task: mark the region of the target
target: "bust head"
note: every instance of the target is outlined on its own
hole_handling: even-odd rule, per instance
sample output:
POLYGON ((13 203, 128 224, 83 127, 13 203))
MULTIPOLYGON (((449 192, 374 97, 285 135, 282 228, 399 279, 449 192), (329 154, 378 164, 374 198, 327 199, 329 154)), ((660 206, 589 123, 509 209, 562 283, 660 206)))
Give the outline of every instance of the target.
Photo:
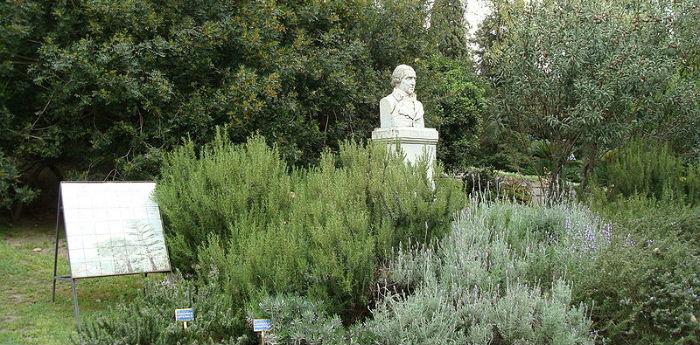
POLYGON ((400 89, 405 92, 409 95, 411 95, 415 92, 416 78, 416 74, 413 68, 407 65, 397 65, 392 74, 392 87, 400 89))

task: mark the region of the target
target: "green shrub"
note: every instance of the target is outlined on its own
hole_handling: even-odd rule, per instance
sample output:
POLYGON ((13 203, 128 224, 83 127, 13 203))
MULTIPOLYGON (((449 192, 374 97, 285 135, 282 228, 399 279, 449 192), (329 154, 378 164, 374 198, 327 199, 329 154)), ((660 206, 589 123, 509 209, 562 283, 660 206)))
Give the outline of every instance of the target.
POLYGON ((338 313, 348 322, 367 313, 366 306, 371 296, 370 291, 376 280, 376 270, 395 246, 405 243, 425 243, 446 233, 449 229, 453 214, 463 206, 464 196, 459 181, 438 178, 434 191, 426 176, 425 166, 407 166, 399 155, 387 153, 383 145, 362 146, 350 143, 342 145, 338 154, 324 153, 317 167, 306 170, 289 169, 274 148, 269 148, 261 137, 252 138, 244 145, 233 145, 219 135, 216 141, 196 152, 191 142, 168 156, 156 192, 157 199, 166 219, 166 229, 171 255, 176 266, 185 269, 218 267, 221 272, 220 278, 227 292, 243 303, 262 292, 273 294, 289 293, 327 302, 332 312, 338 313))
POLYGON ((13 219, 18 219, 21 213, 22 206, 31 203, 38 195, 39 191, 23 185, 20 182, 20 173, 15 163, 10 158, 6 157, 2 150, 0 150, 0 214, 6 210, 10 211, 13 219))
MULTIPOLYGON (((373 312, 373 318, 364 323, 359 343, 404 344, 433 344, 456 343, 485 344, 593 344, 589 331, 590 323, 583 305, 573 306, 571 287, 561 279, 550 276, 551 288, 541 289, 539 283, 528 277, 531 268, 534 248, 557 247, 574 252, 580 250, 591 251, 587 247, 572 249, 567 245, 575 242, 576 233, 565 226, 565 218, 557 222, 537 217, 538 212, 548 211, 544 208, 495 203, 475 205, 457 221, 451 234, 434 250, 427 247, 399 252, 387 269, 384 298, 373 312), (550 230, 558 232, 562 235, 550 241, 536 234, 543 231, 536 226, 542 224, 550 230), (524 235, 516 245, 509 243, 508 234, 515 227, 524 235), (513 212, 503 218, 511 218, 498 224, 496 215, 511 208, 513 212), (514 246, 526 244, 523 251, 516 250, 514 246)), ((566 208, 557 211, 564 215, 566 208)), ((562 267, 566 262, 555 262, 562 267)))
POLYGON ((271 320, 273 330, 265 337, 271 344, 304 344, 311 345, 334 344, 346 344, 346 332, 338 316, 331 317, 327 312, 323 302, 315 302, 302 297, 287 295, 280 295, 273 297, 267 296, 262 299, 259 304, 249 308, 248 315, 249 320, 256 318, 267 318, 271 320))
POLYGON ((561 203, 548 206, 531 206, 499 202, 487 206, 481 206, 475 209, 476 215, 482 219, 490 231, 503 239, 512 250, 522 256, 527 265, 526 273, 522 278, 532 283, 547 285, 554 283, 557 278, 566 278, 569 271, 578 271, 590 266, 600 251, 605 249, 610 241, 610 225, 605 223, 586 207, 578 204, 561 203))
POLYGON ((470 59, 445 57, 440 54, 435 54, 422 61, 418 61, 417 71, 421 79, 420 94, 426 95, 424 101, 426 112, 431 115, 427 119, 429 127, 434 127, 440 132, 440 142, 437 148, 437 158, 444 164, 447 171, 458 171, 476 163, 483 155, 480 149, 480 140, 483 130, 483 114, 487 104, 486 91, 482 81, 477 77, 472 68, 470 59))
MULTIPOLYGON (((593 248, 577 241, 578 233, 599 225, 599 220, 583 207, 571 205, 560 205, 555 208, 535 207, 501 203, 471 205, 455 223, 449 235, 434 245, 417 245, 412 248, 398 248, 390 261, 383 267, 377 293, 380 297, 372 311, 372 318, 354 324, 345 330, 322 303, 288 295, 264 298, 249 317, 264 316, 273 319, 273 329, 269 336, 278 344, 402 344, 592 344, 594 339, 590 332, 590 323, 585 306, 573 304, 571 287, 560 278, 550 277, 551 284, 538 284, 539 279, 527 277, 533 263, 531 249, 520 250, 515 247, 558 247, 571 252, 570 257, 579 260, 596 256, 603 247, 593 248), (545 230, 560 234, 549 241, 539 234, 545 230), (508 233, 517 231, 519 235, 510 239, 508 233), (497 217, 507 211, 508 220, 497 217)), ((562 273, 567 263, 557 262, 562 273)))
POLYGON ((700 339, 700 325, 697 320, 700 310, 700 260, 692 252, 687 243, 666 239, 647 240, 633 235, 624 235, 616 238, 613 243, 601 256, 593 267, 576 280, 577 288, 575 299, 592 305, 591 312, 595 327, 610 344, 697 344, 700 339))
POLYGON ((700 201, 700 162, 693 165, 689 165, 687 169, 687 175, 684 181, 687 188, 687 195, 689 200, 695 200, 696 203, 700 201))
POLYGON ((666 198, 661 200, 638 195, 634 195, 626 198, 621 197, 611 201, 600 195, 592 198, 594 209, 606 218, 611 220, 620 231, 649 239, 660 238, 667 238, 690 243, 696 248, 695 253, 700 255, 700 209, 700 205, 694 206, 686 205, 683 201, 666 198))
POLYGON ((638 138, 616 151, 609 152, 605 158, 605 163, 597 175, 598 183, 607 186, 611 195, 631 196, 637 194, 659 199, 664 198, 673 198, 685 201, 692 204, 700 202, 700 161, 693 164, 686 164, 672 152, 667 144, 644 141, 638 138))
POLYGON ((195 345, 199 344, 222 345, 232 345, 245 344, 248 337, 241 311, 236 308, 232 296, 224 293, 223 289, 212 281, 208 283, 199 283, 183 280, 179 275, 160 283, 148 281, 144 291, 132 300, 123 302, 95 319, 86 322, 78 338, 74 339, 74 343, 84 345, 161 345, 180 344, 195 345), (174 320, 174 309, 189 307, 194 309, 195 320, 189 323, 189 327, 185 331, 182 324, 174 320))
POLYGON ((603 216, 612 221, 614 230, 610 246, 600 254, 594 264, 572 277, 576 283, 575 299, 593 306, 591 310, 594 328, 598 330, 603 339, 612 344, 696 344, 700 339, 700 324, 696 321, 700 313, 700 238, 700 206, 690 207, 681 200, 666 198, 660 200, 639 195, 607 201, 607 196, 599 194, 593 197, 593 205, 603 216))

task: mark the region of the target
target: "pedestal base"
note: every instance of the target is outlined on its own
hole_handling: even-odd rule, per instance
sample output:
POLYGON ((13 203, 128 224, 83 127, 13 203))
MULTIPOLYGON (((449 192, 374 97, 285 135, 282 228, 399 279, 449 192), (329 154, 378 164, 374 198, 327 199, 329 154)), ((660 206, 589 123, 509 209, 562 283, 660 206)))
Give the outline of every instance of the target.
POLYGON ((405 156, 406 162, 414 164, 424 157, 427 158, 428 168, 428 177, 432 182, 433 167, 436 155, 436 147, 438 140, 438 133, 436 129, 430 128, 398 127, 392 128, 377 128, 372 133, 372 141, 386 143, 391 149, 395 148, 397 142, 405 156))

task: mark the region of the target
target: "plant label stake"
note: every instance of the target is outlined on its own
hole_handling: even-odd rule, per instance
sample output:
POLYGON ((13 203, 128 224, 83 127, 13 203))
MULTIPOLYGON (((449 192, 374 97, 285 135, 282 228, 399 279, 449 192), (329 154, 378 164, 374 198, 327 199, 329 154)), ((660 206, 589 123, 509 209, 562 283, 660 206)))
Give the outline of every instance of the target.
POLYGON ((254 318, 253 323, 254 332, 260 332, 260 344, 263 345, 265 344, 265 332, 271 330, 271 320, 267 319, 255 319, 254 318))
POLYGON ((187 323, 194 320, 194 313, 192 308, 185 308, 181 309, 175 309, 175 317, 176 321, 178 321, 183 322, 183 326, 185 330, 186 330, 188 326, 187 323))

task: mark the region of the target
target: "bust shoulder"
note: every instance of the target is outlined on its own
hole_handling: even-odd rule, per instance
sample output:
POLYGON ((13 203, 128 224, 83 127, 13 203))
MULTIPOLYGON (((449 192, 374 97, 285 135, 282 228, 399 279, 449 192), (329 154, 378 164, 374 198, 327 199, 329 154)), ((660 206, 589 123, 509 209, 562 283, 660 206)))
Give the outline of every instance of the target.
POLYGON ((391 114, 393 110, 396 106, 397 102, 392 95, 388 95, 380 100, 380 127, 385 128, 393 127, 393 120, 391 114))
POLYGON ((398 102, 397 101, 392 95, 391 93, 380 100, 380 106, 383 104, 387 104, 394 105, 398 102))

